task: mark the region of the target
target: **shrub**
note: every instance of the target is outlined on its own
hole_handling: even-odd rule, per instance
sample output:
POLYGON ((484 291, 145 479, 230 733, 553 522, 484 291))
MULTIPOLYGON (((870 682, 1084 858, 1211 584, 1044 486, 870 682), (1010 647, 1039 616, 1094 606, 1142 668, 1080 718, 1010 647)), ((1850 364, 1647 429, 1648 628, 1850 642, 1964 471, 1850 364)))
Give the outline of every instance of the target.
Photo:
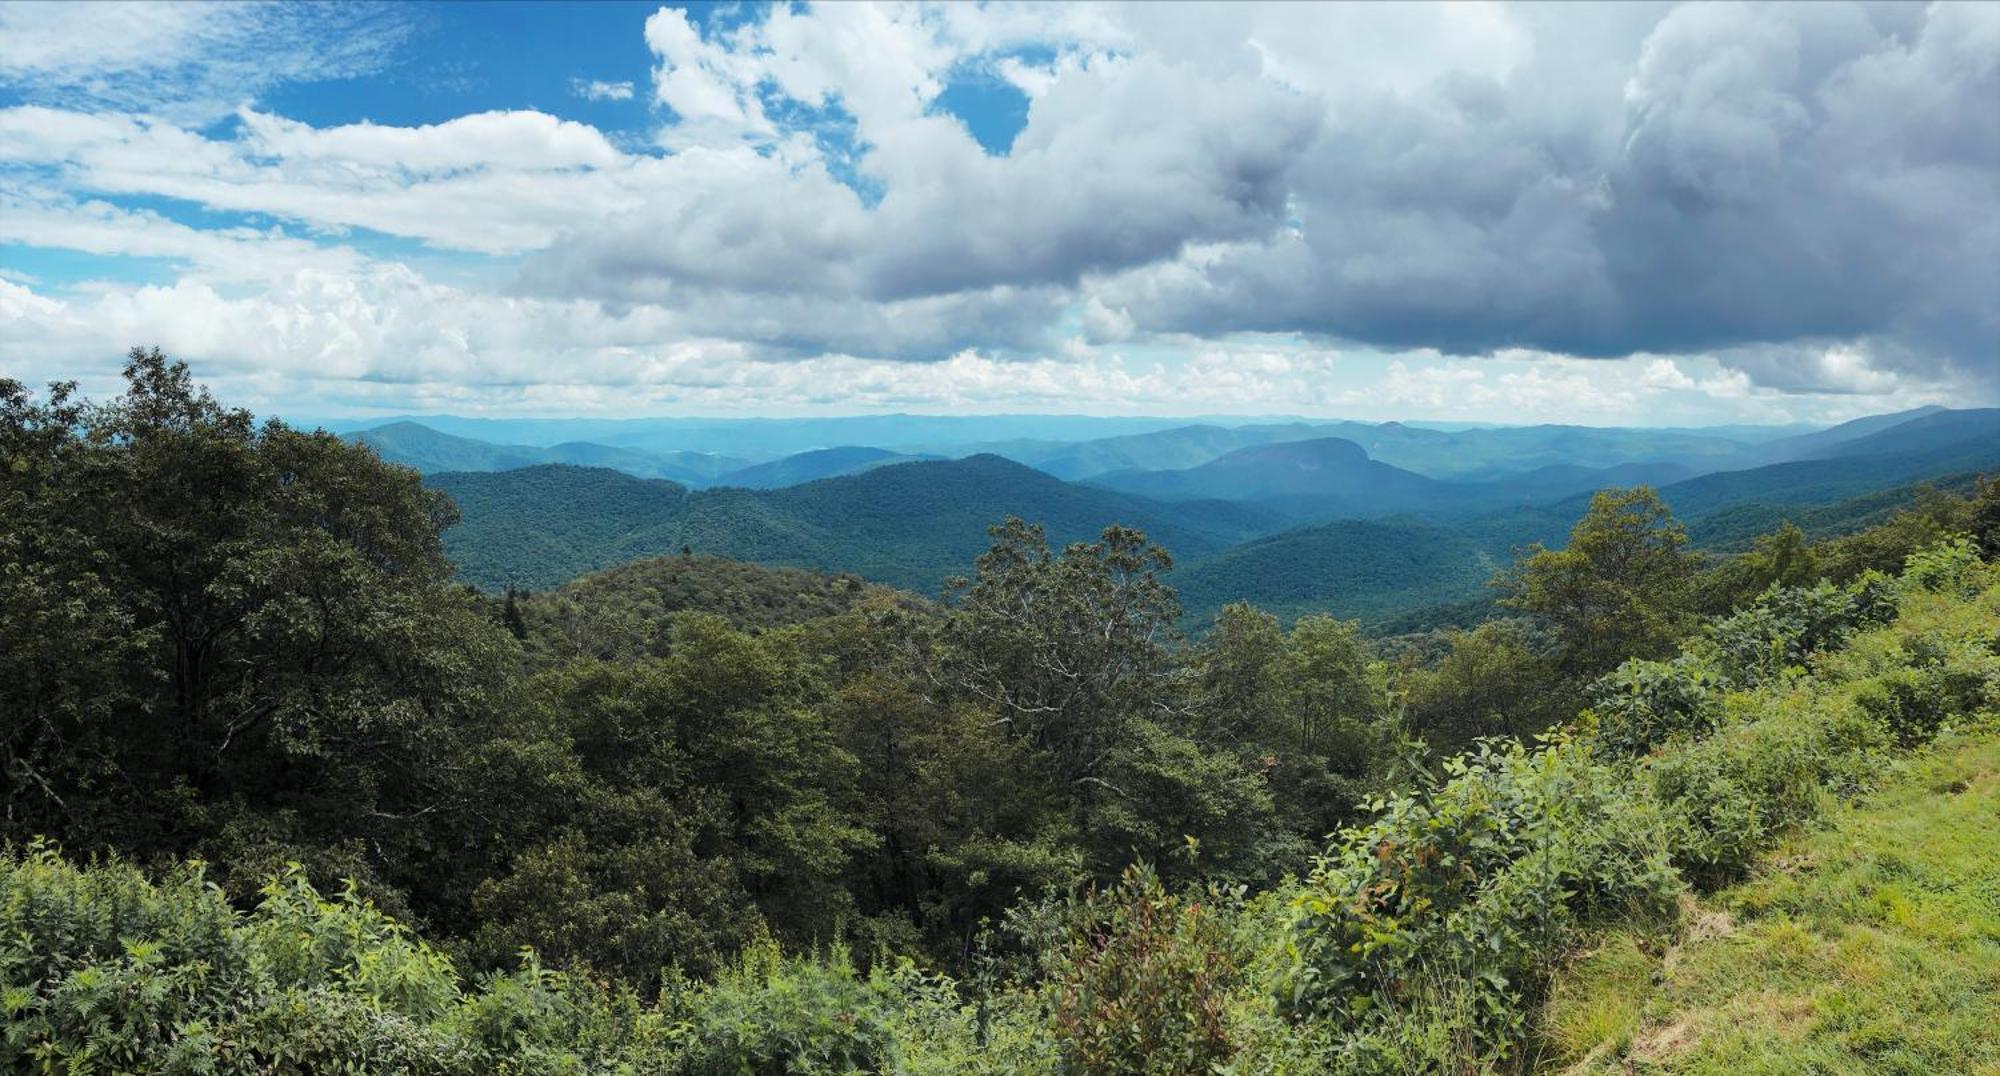
POLYGON ((1630 660, 1591 685, 1589 693, 1597 723, 1597 743, 1612 754, 1639 755, 1677 733, 1701 734, 1712 728, 1719 713, 1722 682, 1700 659, 1684 654, 1670 662, 1630 660))
POLYGON ((1558 740, 1542 750, 1490 744, 1448 765, 1449 780, 1381 805, 1376 822, 1348 832, 1303 884, 1293 902, 1288 945, 1296 957, 1282 980, 1283 1000, 1297 1015, 1344 1024, 1364 1043, 1386 1014, 1408 1008, 1423 994, 1425 968, 1450 967, 1470 994, 1452 1000, 1475 1014, 1480 1047, 1499 1055, 1518 1039, 1523 1005, 1539 987, 1541 962, 1570 926, 1596 917, 1666 909, 1679 887, 1666 858, 1666 830, 1649 800, 1632 796, 1615 770, 1594 759, 1583 741, 1558 740))
POLYGON ((1881 573, 1869 572, 1844 587, 1825 582, 1809 587, 1770 587, 1752 603, 1711 624, 1705 634, 1714 647, 1720 668, 1739 685, 1754 686, 1802 664, 1813 654, 1842 647, 1855 632, 1890 622, 1896 615, 1895 584, 1881 573))
POLYGON ((802 1071, 881 1071, 896 1068, 898 1046, 890 1026, 895 993, 878 980, 857 976, 841 951, 830 961, 786 957, 768 940, 749 948, 735 967, 724 970, 713 983, 697 987, 684 1002, 686 1013, 676 1033, 684 1042, 684 1069, 691 1074, 773 1074, 802 1071))
POLYGON ((1073 909, 1073 926, 1059 974, 1053 1017, 1067 1067, 1087 1073, 1206 1073, 1234 1053, 1228 1008, 1240 960, 1217 900, 1229 898, 1212 890, 1207 901, 1169 894, 1152 868, 1142 864, 1127 869, 1115 886, 1086 894, 1073 909))
POLYGON ((1710 886, 1739 876, 1782 830, 1818 815, 1826 789, 1850 793, 1864 786, 1878 767, 1886 740, 1878 726, 1846 701, 1801 685, 1783 696, 1760 695, 1735 697, 1716 734, 1677 746, 1646 761, 1640 778, 1674 821, 1673 863, 1692 880, 1710 886))
POLYGON ((1952 594, 1968 598, 1978 593, 1983 581, 1979 549, 1970 538, 1957 534, 1909 555, 1906 560, 1903 578, 1906 586, 1927 591, 1952 594))

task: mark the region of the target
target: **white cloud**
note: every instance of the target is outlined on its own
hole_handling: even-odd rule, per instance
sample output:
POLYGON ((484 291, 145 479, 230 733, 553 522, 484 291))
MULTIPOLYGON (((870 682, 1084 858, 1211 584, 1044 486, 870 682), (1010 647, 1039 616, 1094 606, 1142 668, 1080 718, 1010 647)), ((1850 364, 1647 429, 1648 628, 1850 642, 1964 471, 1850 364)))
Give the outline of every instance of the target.
POLYGON ((227 371, 281 370, 301 384, 467 386, 493 400, 690 399, 725 408, 761 392, 800 408, 850 392, 854 401, 1046 401, 1060 407, 1360 408, 1382 403, 1467 417, 1580 414, 1646 419, 1650 400, 1748 413, 1786 394, 1830 410, 1951 393, 1961 403, 1999 392, 2000 129, 1981 120, 2000 85, 2000 21, 1990 8, 1406 5, 868 5, 780 5, 717 29, 665 8, 645 20, 652 84, 573 80, 577 97, 656 105, 652 145, 539 110, 487 110, 418 126, 309 123, 255 103, 259 91, 290 79, 366 75, 395 54, 406 9, 204 5, 117 9, 121 34, 97 32, 104 7, 0 6, 0 80, 24 104, 0 109, 0 244, 169 261, 169 284, 149 288, 9 265, 1 314, 12 355, 109 354, 155 338, 227 371), (999 78, 1028 96, 1027 120, 1005 155, 991 156, 937 101, 968 70, 999 78))
POLYGON ((531 111, 481 113, 426 127, 404 128, 365 123, 320 129, 245 108, 237 138, 209 138, 154 118, 99 115, 27 106, 0 110, 0 167, 48 171, 72 189, 110 195, 158 195, 221 210, 273 215, 321 229, 365 228, 457 250, 511 253, 544 247, 562 230, 631 206, 635 199, 620 183, 658 183, 658 173, 691 172, 693 163, 622 155, 594 128, 531 111))
POLYGON ((15 2, 0 4, 0 83, 33 103, 139 110, 195 123, 216 119, 262 89, 301 78, 324 80, 356 77, 380 70, 409 35, 412 9, 380 3, 328 4, 219 2, 201 3, 100 2, 81 4, 15 2))
POLYGON ((645 22, 645 41, 659 61, 654 71, 655 101, 672 109, 678 119, 662 137, 671 146, 728 145, 746 138, 769 139, 777 130, 765 117, 755 89, 762 76, 754 57, 741 55, 725 46, 706 42, 682 10, 663 7, 645 22))
POLYGON ((1694 387, 1695 381, 1686 375, 1673 360, 1665 358, 1656 358, 1646 364, 1642 380, 1643 384, 1650 388, 1665 390, 1684 390, 1694 387))
POLYGON ((577 96, 589 101, 628 101, 634 97, 634 87, 631 81, 620 81, 586 80, 580 79, 572 79, 572 92, 577 96))
POLYGON ((153 211, 123 209, 101 201, 77 203, 50 192, 11 192, 0 188, 0 241, 119 257, 166 258, 183 264, 187 272, 206 280, 259 284, 274 275, 309 267, 339 270, 355 269, 363 260, 353 250, 290 236, 277 229, 228 228, 198 229, 166 218, 153 211))
POLYGON ((275 158, 298 163, 329 162, 341 168, 423 177, 467 171, 536 171, 610 167, 623 163, 625 159, 596 128, 533 111, 483 112, 436 124, 414 127, 387 126, 364 122, 322 129, 246 108, 237 113, 245 129, 243 150, 246 156, 275 158))

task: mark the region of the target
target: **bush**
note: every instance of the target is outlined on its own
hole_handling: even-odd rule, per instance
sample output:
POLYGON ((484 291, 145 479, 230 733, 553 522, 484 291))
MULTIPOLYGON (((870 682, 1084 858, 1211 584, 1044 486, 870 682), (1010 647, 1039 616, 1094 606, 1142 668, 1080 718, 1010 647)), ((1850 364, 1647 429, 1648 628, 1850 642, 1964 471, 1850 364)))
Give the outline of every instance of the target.
POLYGON ((1088 1073, 1207 1073, 1234 1052, 1228 1008, 1240 960, 1216 900, 1225 896, 1212 892, 1209 900, 1187 899, 1168 893, 1153 870, 1143 864, 1128 868, 1115 886, 1089 893, 1075 907, 1072 931, 1059 975, 1053 1018, 1067 1066, 1088 1073))
POLYGON ((1824 582, 1811 587, 1771 587, 1750 604, 1711 624, 1704 635, 1713 645, 1720 668, 1740 686, 1755 686, 1805 662, 1813 654, 1841 647, 1857 631, 1887 623, 1896 616, 1896 586, 1887 576, 1869 571, 1845 587, 1824 582))
POLYGON ((1720 729, 1709 737, 1681 744, 1646 761, 1640 778, 1674 821, 1673 862, 1687 877, 1702 885, 1715 885, 1736 877, 1785 829, 1818 815, 1826 789, 1850 794, 1862 788, 1879 768, 1886 739, 1880 728, 1846 700, 1799 686, 1785 696, 1739 696, 1731 700, 1720 729))
POLYGON ((684 1072, 716 1076, 832 1071, 893 1071, 901 1060, 893 1025, 901 997, 882 976, 857 976, 844 952, 836 950, 829 961, 785 957, 773 942, 765 941, 751 947, 735 967, 725 970, 712 983, 695 988, 682 1002, 685 1011, 676 1035, 684 1041, 684 1072))
POLYGON ((1906 561, 1903 578, 1906 586, 1927 591, 1952 594, 1961 597, 1969 598, 1978 593, 1984 581, 1979 549, 1970 538, 1961 535, 1951 537, 1909 555, 1906 561))
POLYGON ((1631 660, 1592 684, 1589 693, 1597 723, 1597 743, 1606 750, 1618 755, 1640 755, 1677 733, 1701 735, 1712 728, 1720 712, 1722 682, 1702 661, 1687 654, 1668 662, 1631 660))
POLYGON ((1558 741, 1539 751, 1487 743, 1476 753, 1448 764, 1449 780, 1384 804, 1375 823, 1349 832, 1305 881, 1293 901, 1288 948, 1296 957, 1283 978, 1282 998, 1295 1014, 1342 1024, 1365 1043, 1387 1013, 1407 1008, 1424 994, 1426 969, 1449 968, 1471 995, 1454 1000, 1475 1012, 1479 1046, 1498 1055, 1519 1038, 1521 1011, 1539 987, 1539 964, 1571 925, 1600 917, 1666 909, 1680 886, 1666 860, 1666 828, 1649 800, 1632 796, 1616 771, 1594 759, 1584 741, 1558 741))

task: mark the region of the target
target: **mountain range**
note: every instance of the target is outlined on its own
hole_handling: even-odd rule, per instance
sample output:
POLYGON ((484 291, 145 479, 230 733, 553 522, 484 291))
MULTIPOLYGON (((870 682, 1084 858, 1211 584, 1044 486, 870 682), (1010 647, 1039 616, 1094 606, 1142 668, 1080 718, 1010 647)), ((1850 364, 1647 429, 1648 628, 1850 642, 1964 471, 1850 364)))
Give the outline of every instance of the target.
POLYGON ((1068 483, 996 456, 980 455, 961 460, 912 462, 780 489, 715 488, 698 491, 670 481, 640 479, 605 469, 544 465, 503 472, 433 474, 429 484, 450 494, 460 507, 463 521, 446 534, 446 547, 466 580, 483 587, 547 587, 602 567, 683 550, 757 562, 842 571, 919 592, 934 593, 947 577, 965 572, 988 543, 988 528, 1011 514, 1044 525, 1053 544, 1087 540, 1114 522, 1137 527, 1181 556, 1202 556, 1283 527, 1283 520, 1258 506, 1231 502, 1160 503, 1068 483))
MULTIPOLYGON (((458 502, 464 520, 446 536, 463 578, 482 587, 548 588, 597 569, 682 551, 854 575, 930 595, 987 546, 987 528, 1010 514, 1044 524, 1055 545, 1091 537, 1113 522, 1137 527, 1175 553, 1184 604, 1197 621, 1230 600, 1250 600, 1288 616, 1319 610, 1381 623, 1422 607, 1479 598, 1485 580, 1525 542, 1559 542, 1598 488, 1654 484, 1701 543, 1733 548, 1791 517, 1831 531, 1850 519, 1890 512, 1924 480, 1964 484, 1972 473, 2000 467, 2000 411, 1926 408, 1821 429, 1644 430, 1557 426, 1442 429, 1402 423, 1187 423, 1063 442, 1046 437, 1061 426, 1012 417, 999 425, 1045 436, 937 444, 938 433, 983 434, 995 427, 938 420, 867 420, 903 447, 847 443, 768 455, 805 437, 867 428, 858 420, 766 420, 766 458, 591 441, 493 443, 405 421, 349 432, 388 458, 415 467, 458 502)), ((555 422, 541 436, 578 431, 555 422)))

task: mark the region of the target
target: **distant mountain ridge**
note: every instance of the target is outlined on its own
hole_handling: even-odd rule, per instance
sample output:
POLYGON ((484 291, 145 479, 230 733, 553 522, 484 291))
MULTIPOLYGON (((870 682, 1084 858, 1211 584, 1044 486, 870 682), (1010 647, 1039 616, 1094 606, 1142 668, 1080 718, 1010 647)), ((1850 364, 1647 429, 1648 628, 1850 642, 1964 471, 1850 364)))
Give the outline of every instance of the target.
POLYGON ((1771 441, 1746 451, 1742 462, 1746 466, 1840 455, 1842 447, 1858 440, 1941 413, 1949 410, 1935 404, 1910 410, 1863 417, 1813 432, 1771 441))
POLYGON ((1750 455, 1765 439, 1733 427, 1727 435, 1711 431, 1564 426, 1482 427, 1448 430, 1415 423, 1333 421, 1233 426, 1192 425, 1064 445, 1037 443, 984 446, 989 450, 1073 481, 1132 471, 1189 469, 1245 448, 1334 437, 1358 443, 1371 459, 1436 479, 1451 481, 1484 481, 1561 465, 1596 470, 1642 464, 1668 464, 1686 467, 1690 473, 1771 461, 1750 455))
POLYGON ((586 442, 564 442, 545 447, 526 445, 502 445, 446 433, 415 422, 399 421, 347 434, 348 439, 371 447, 386 460, 414 468, 421 473, 506 471, 548 463, 611 468, 637 477, 666 479, 692 485, 709 485, 721 475, 745 467, 749 461, 727 457, 681 452, 657 453, 586 442))
MULTIPOLYGON (((1769 454, 1806 457, 1723 471, 1701 431, 1652 434, 1570 427, 1514 427, 1510 442, 1491 429, 1446 431, 1396 424, 1273 424, 1253 429, 1183 426, 1071 447, 1074 465, 1143 453, 1199 454, 1237 439, 1258 440, 1187 468, 1112 471, 1077 484, 990 453, 939 461, 869 445, 811 450, 689 483, 642 479, 611 470, 535 464, 513 470, 434 473, 429 481, 459 501, 465 521, 445 537, 465 579, 486 587, 552 585, 598 569, 686 550, 758 563, 842 572, 925 594, 966 569, 987 544, 987 528, 1010 514, 1047 525, 1055 545, 1093 537, 1110 522, 1135 526, 1176 553, 1175 582, 1196 617, 1239 598, 1291 616, 1320 610, 1386 625, 1420 607, 1480 600, 1491 572, 1528 541, 1559 543, 1598 487, 1652 484, 1702 541, 1734 546, 1790 517, 1832 532, 1851 516, 1877 518, 1907 497, 1912 483, 2000 469, 2000 411, 1926 409, 1733 447, 1734 459, 1769 454), (1374 458, 1357 439, 1324 434, 1329 427, 1365 431, 1375 443, 1408 454, 1484 438, 1514 465, 1552 451, 1573 450, 1594 459, 1680 444, 1699 460, 1632 460, 1599 467, 1576 461, 1494 472, 1495 454, 1448 481, 1374 458)), ((595 461, 617 458, 615 446, 491 446, 414 427, 369 432, 398 452, 427 452, 426 462, 516 463, 530 452, 572 452, 595 461)))
POLYGON ((328 427, 345 434, 399 422, 412 422, 446 434, 498 444, 544 446, 579 441, 657 453, 684 451, 736 457, 750 463, 833 446, 863 445, 909 452, 963 455, 979 453, 982 444, 1013 440, 1033 440, 1068 444, 1124 434, 1159 430, 1206 420, 1196 417, 1033 415, 983 415, 949 416, 895 414, 836 417, 758 418, 665 417, 606 419, 540 419, 470 418, 448 415, 404 415, 364 421, 334 421, 328 427))
POLYGON ((1090 484, 1159 500, 1180 501, 1203 499, 1250 501, 1291 516, 1373 518, 1430 506, 1451 495, 1450 485, 1369 458, 1361 446, 1347 439, 1329 437, 1240 448, 1208 463, 1177 471, 1127 471, 1098 476, 1090 484))
POLYGON ((716 484, 756 489, 779 488, 816 480, 853 474, 887 465, 939 458, 931 455, 905 453, 865 446, 843 446, 800 453, 733 471, 720 476, 716 484))
MULTIPOLYGON (((1124 471, 1188 469, 1253 446, 1339 437, 1361 445, 1372 459, 1434 478, 1451 481, 1483 481, 1555 467, 1608 468, 1636 464, 1678 464, 1697 472, 1793 459, 1777 446, 1791 439, 1774 429, 1728 427, 1718 431, 1557 426, 1444 428, 1420 423, 1335 421, 1243 422, 1012 416, 871 416, 841 419, 499 420, 439 416, 344 428, 350 437, 375 443, 392 457, 427 472, 457 469, 495 470, 547 461, 608 466, 644 477, 665 477, 697 486, 716 483, 726 474, 796 455, 869 449, 908 456, 956 458, 990 452, 1071 481, 1124 471), (1011 430, 1038 435, 981 441, 972 435, 1011 430)), ((801 462, 796 481, 831 475, 801 462)), ((779 480, 753 473, 741 482, 767 488, 779 480)), ((1851 435, 1836 429, 1830 439, 1851 435)))
POLYGON ((540 466, 502 472, 434 474, 427 483, 453 496, 463 521, 445 534, 446 549, 467 581, 491 589, 507 585, 546 587, 612 565, 683 549, 755 562, 846 572, 922 593, 934 593, 946 577, 964 572, 989 542, 988 528, 1011 514, 1044 525, 1055 545, 1092 538, 1113 523, 1137 527, 1181 556, 1199 557, 1283 527, 1283 519, 1256 506, 1211 502, 1171 505, 1067 483, 997 456, 977 456, 962 460, 912 462, 780 489, 717 488, 693 491, 676 483, 638 479, 609 470, 540 466))
MULTIPOLYGON (((1484 581, 1521 546, 1535 541, 1556 545, 1589 504, 1590 492, 1579 492, 1565 499, 1450 520, 1353 520, 1287 530, 1191 563, 1180 576, 1184 604, 1198 617, 1231 600, 1246 600, 1285 616, 1321 611, 1377 623, 1420 605, 1476 600, 1485 593, 1484 581)), ((1780 453, 1815 452, 1823 457, 1706 474, 1658 486, 1661 494, 1699 543, 1732 549, 1792 518, 1816 534, 1840 533, 1886 517, 1914 495, 1913 483, 1936 479, 1962 491, 1975 473, 2000 471, 2000 409, 1952 410, 1930 409, 1854 423, 1779 447, 1780 453)))
POLYGON ((1669 483, 1687 478, 1696 468, 1670 461, 1630 463, 1601 468, 1559 463, 1482 480, 1438 480, 1370 458, 1359 443, 1342 438, 1321 439, 1279 442, 1235 450, 1216 460, 1184 470, 1115 472, 1085 480, 1089 484, 1168 501, 1207 498, 1253 502, 1298 520, 1375 519, 1409 512, 1434 517, 1460 517, 1509 506, 1546 504, 1576 493, 1613 486, 1669 483))

